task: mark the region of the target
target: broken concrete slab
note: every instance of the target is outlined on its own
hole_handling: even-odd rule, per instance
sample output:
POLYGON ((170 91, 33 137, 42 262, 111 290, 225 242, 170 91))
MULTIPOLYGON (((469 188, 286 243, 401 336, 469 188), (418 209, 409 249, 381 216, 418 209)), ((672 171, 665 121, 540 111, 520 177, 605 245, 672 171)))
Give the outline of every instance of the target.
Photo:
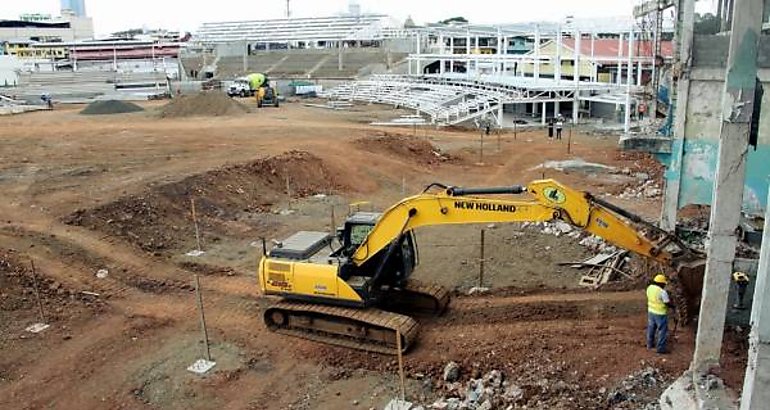
POLYGON ((619 141, 619 145, 622 150, 631 151, 636 151, 652 153, 670 154, 672 151, 672 139, 670 138, 658 136, 648 136, 635 135, 627 137, 622 137, 619 141))
POLYGON ((384 410, 413 410, 413 403, 405 400, 397 399, 393 399, 385 406, 384 410))
POLYGON ((589 173, 606 172, 611 172, 615 170, 614 167, 601 164, 588 162, 580 158, 560 161, 547 161, 537 166, 530 169, 530 171, 541 169, 551 169, 559 171, 572 171, 589 173))

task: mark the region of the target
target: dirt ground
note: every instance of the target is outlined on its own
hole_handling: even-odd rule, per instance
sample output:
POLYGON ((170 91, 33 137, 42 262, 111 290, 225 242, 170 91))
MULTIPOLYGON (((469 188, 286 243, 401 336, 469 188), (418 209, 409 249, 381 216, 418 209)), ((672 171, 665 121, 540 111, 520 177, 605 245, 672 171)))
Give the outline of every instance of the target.
MULTIPOLYGON (((477 132, 456 130, 374 128, 367 123, 400 114, 386 107, 361 106, 349 111, 328 111, 291 104, 232 117, 160 118, 161 103, 144 103, 145 112, 91 117, 78 115, 82 105, 0 119, 0 305, 0 408, 338 409, 383 407, 399 391, 395 358, 331 347, 269 333, 261 323, 261 311, 273 301, 260 295, 254 273, 260 250, 258 238, 280 239, 299 229, 325 230, 341 222, 353 202, 368 201, 357 208, 381 209, 433 182, 462 186, 513 185, 544 177, 592 192, 651 219, 658 215, 659 198, 620 199, 617 195, 636 183, 632 172, 651 172, 648 159, 619 153, 616 138, 572 134, 569 154, 566 142, 548 141, 540 130, 486 137, 482 162, 477 132), (192 277, 200 273, 216 371, 202 378, 184 369, 203 354, 192 277), (561 171, 538 167, 545 162, 576 158, 615 167, 619 172, 561 171), (39 321, 31 264, 34 259, 48 329, 36 335, 24 328, 39 321), (195 201, 205 255, 192 258, 184 254, 197 246, 190 214, 190 199, 195 201)), ((680 327, 667 356, 653 355, 642 344, 646 318, 642 290, 586 291, 576 285, 583 272, 557 264, 584 259, 594 254, 569 237, 546 235, 518 225, 486 226, 486 270, 483 283, 491 292, 468 297, 467 290, 478 284, 480 226, 435 227, 417 231, 421 263, 414 277, 453 289, 456 295, 446 316, 422 319, 421 339, 405 358, 408 398, 426 404, 437 398, 442 367, 451 360, 461 363, 464 379, 496 369, 523 386, 537 386, 544 379, 563 383, 579 401, 538 402, 546 408, 610 408, 605 392, 639 370, 654 365, 668 381, 686 369, 692 354, 693 329, 680 327)), ((742 338, 730 336, 725 379, 734 386, 740 383, 742 338)), ((647 393, 659 394, 662 383, 647 393)))

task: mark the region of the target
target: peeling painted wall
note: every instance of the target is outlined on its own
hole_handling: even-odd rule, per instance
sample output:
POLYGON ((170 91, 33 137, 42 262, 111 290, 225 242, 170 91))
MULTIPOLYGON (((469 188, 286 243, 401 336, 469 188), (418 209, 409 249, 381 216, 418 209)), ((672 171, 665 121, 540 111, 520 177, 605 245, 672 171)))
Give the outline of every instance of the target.
MULTIPOLYGON (((693 50, 693 64, 686 122, 683 159, 681 164, 672 164, 672 155, 659 155, 662 162, 667 165, 666 179, 676 178, 681 172, 681 180, 678 204, 680 208, 690 204, 710 204, 712 200, 714 179, 718 154, 725 72, 724 66, 729 46, 729 38, 724 36, 698 36, 695 40, 693 50)), ((759 142, 756 151, 750 146, 747 162, 744 196, 744 211, 751 213, 763 213, 767 206, 768 188, 770 181, 770 37, 764 35, 760 42, 759 73, 765 92, 763 97, 759 131, 759 142)), ((682 145, 682 140, 674 140, 671 152, 676 152, 682 145)))
MULTIPOLYGON (((684 144, 684 154, 682 162, 682 175, 679 198, 679 208, 691 204, 709 205, 712 200, 714 179, 718 154, 718 140, 713 138, 687 138, 684 144)), ((754 214, 762 214, 767 205, 768 189, 770 182, 770 145, 766 144, 759 147, 756 152, 750 147, 748 158, 743 203, 744 211, 754 214)), ((669 167, 665 178, 673 178, 676 172, 669 167)), ((674 140, 672 151, 678 150, 682 142, 674 140)), ((670 161, 670 155, 660 156, 666 165, 670 161)))

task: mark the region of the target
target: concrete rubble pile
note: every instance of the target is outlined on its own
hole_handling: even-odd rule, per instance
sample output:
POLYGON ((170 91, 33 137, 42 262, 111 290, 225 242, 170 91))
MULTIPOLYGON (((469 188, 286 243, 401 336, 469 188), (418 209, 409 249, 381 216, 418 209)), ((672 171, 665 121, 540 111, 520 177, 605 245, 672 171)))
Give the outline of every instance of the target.
POLYGON ((491 370, 482 376, 477 374, 465 381, 461 381, 462 369, 456 362, 449 362, 445 367, 439 386, 442 396, 431 404, 414 406, 411 410, 479 410, 529 408, 548 408, 552 406, 560 408, 564 405, 581 406, 598 406, 610 408, 655 410, 659 408, 657 402, 660 389, 666 385, 658 369, 647 367, 627 377, 609 388, 603 387, 593 390, 559 380, 545 378, 534 380, 527 374, 520 374, 516 380, 508 377, 500 370, 491 370))
POLYGON ((551 222, 525 222, 521 224, 521 229, 528 229, 538 231, 543 234, 552 235, 557 237, 564 236, 575 239, 581 245, 595 252, 609 253, 617 251, 617 248, 609 244, 601 238, 592 234, 588 234, 574 228, 565 222, 559 220, 551 222))
POLYGON ((6 96, 0 95, 0 115, 8 115, 19 114, 27 112, 34 111, 47 110, 48 107, 41 105, 29 104, 25 101, 17 100, 6 96))
POLYGON ((652 180, 647 180, 640 185, 633 187, 627 187, 618 197, 622 199, 639 199, 641 198, 652 199, 661 197, 663 192, 658 183, 652 180))

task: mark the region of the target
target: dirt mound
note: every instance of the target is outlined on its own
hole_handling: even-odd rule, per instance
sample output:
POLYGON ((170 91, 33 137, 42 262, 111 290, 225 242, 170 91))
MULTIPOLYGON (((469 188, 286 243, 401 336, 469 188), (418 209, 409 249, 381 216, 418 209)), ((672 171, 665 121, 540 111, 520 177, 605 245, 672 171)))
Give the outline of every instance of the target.
POLYGON ((195 95, 176 98, 160 109, 160 116, 164 118, 170 118, 200 116, 235 116, 244 114, 250 112, 248 107, 230 98, 224 94, 219 92, 202 92, 195 95))
POLYGON ((103 101, 94 101, 79 113, 83 115, 103 115, 127 113, 138 112, 144 111, 143 108, 133 103, 129 102, 114 100, 107 100, 103 101))
POLYGON ((190 218, 190 199, 195 197, 196 211, 205 235, 203 241, 220 241, 219 235, 241 234, 246 238, 253 238, 256 232, 265 230, 264 220, 249 218, 249 214, 269 212, 274 205, 289 198, 299 198, 314 194, 335 192, 345 188, 336 172, 327 167, 323 160, 307 152, 301 151, 290 151, 283 154, 243 164, 228 166, 201 174, 191 176, 179 181, 155 187, 142 194, 128 196, 94 209, 81 209, 65 218, 66 223, 86 227, 120 237, 148 251, 157 253, 174 250, 182 250, 181 246, 194 237, 193 228, 190 218), (287 181, 291 192, 286 193, 287 181))
POLYGON ((456 162, 458 159, 445 153, 425 139, 415 136, 410 136, 398 134, 382 133, 381 134, 358 139, 353 142, 356 146, 367 151, 375 153, 383 153, 416 162, 423 165, 434 165, 451 162, 456 162))
MULTIPOLYGON (((14 250, 0 249, 0 298, 0 319, 2 319, 4 314, 17 311, 37 311, 33 277, 31 272, 29 260, 14 250)), ((66 313, 63 308, 77 302, 98 310, 103 308, 103 302, 88 295, 69 288, 63 284, 48 278, 43 271, 37 270, 37 285, 41 300, 49 319, 55 320, 66 313)), ((0 320, 0 334, 2 331, 2 323, 8 323, 4 320, 0 320)))

